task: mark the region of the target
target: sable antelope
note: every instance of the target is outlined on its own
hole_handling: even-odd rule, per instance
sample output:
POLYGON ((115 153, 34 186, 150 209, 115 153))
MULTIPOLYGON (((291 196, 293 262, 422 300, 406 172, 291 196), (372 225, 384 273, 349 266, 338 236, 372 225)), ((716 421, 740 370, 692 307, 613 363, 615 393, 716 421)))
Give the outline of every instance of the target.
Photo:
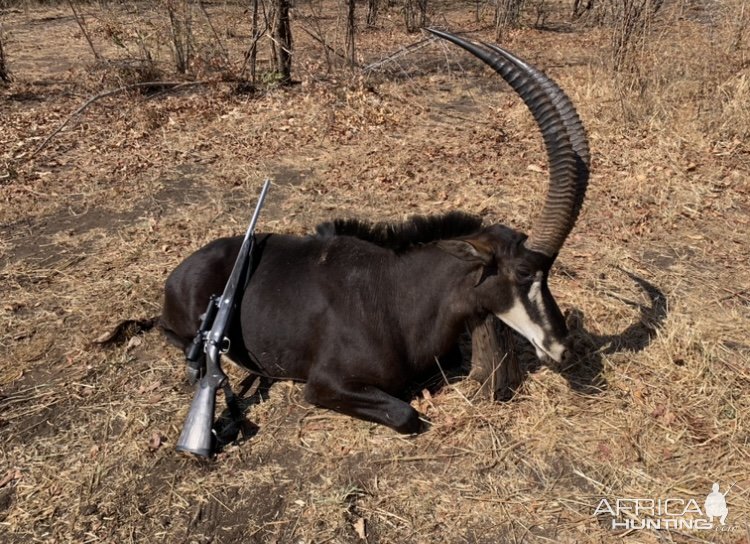
MULTIPOLYGON (((569 98, 550 78, 498 46, 474 43, 443 31, 429 31, 462 47, 496 70, 525 101, 541 130, 549 160, 550 184, 546 201, 529 237, 503 225, 467 225, 458 214, 416 220, 432 226, 409 238, 410 227, 365 227, 356 223, 335 222, 322 227, 317 235, 303 237, 278 234, 258 234, 251 279, 243 297, 239 314, 229 334, 230 357, 253 372, 275 378, 305 381, 305 399, 315 404, 391 427, 404 434, 421 430, 419 413, 406 402, 409 384, 434 371, 435 359, 452 349, 466 324, 494 315, 528 339, 540 357, 560 362, 568 358, 568 330, 547 284, 550 268, 579 214, 588 180, 589 152, 585 131, 569 98)), ((184 349, 188 346, 210 295, 222 291, 239 249, 241 238, 222 238, 204 246, 181 263, 167 279, 162 325, 170 339, 184 349)))

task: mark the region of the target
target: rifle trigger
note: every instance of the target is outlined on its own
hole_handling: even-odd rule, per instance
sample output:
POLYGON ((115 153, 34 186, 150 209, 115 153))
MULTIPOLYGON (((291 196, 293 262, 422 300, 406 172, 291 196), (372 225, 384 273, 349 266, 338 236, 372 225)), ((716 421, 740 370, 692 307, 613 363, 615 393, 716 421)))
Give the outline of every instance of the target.
POLYGON ((225 354, 229 351, 231 344, 230 338, 224 337, 222 343, 222 345, 219 350, 221 354, 225 354))

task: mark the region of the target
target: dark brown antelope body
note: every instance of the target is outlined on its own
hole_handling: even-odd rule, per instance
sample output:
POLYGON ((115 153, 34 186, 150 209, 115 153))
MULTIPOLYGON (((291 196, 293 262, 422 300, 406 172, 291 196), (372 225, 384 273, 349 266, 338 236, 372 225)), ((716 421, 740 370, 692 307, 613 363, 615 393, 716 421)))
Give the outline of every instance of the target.
MULTIPOLYGON (((410 384, 436 369, 435 360, 452 349, 465 325, 495 315, 531 341, 540 357, 561 361, 567 356, 567 328, 547 284, 550 267, 574 223, 583 199, 588 173, 589 154, 584 131, 567 97, 550 79, 498 47, 478 45, 444 32, 432 31, 470 51, 498 71, 524 99, 541 128, 550 161, 550 192, 529 237, 501 225, 480 226, 478 219, 456 213, 430 218, 414 218, 400 225, 372 225, 344 220, 322 225, 317 235, 304 237, 275 234, 258 235, 252 278, 242 300, 239 316, 229 334, 231 358, 261 375, 305 381, 305 397, 312 403, 391 427, 408 434, 420 430, 419 414, 406 402, 410 384)), ((186 259, 168 278, 162 324, 170 339, 184 348, 189 344, 209 296, 222 290, 242 241, 239 237, 215 240, 186 259)))

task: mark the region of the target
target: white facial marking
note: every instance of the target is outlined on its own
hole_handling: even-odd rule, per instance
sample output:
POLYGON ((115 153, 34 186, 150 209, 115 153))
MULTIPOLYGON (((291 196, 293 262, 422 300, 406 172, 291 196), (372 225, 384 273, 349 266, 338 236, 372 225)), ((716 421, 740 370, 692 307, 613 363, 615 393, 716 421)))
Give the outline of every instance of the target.
POLYGON ((541 279, 537 279, 532 285, 528 293, 529 300, 536 308, 543 321, 541 325, 533 321, 521 300, 517 297, 508 311, 497 315, 498 318, 528 339, 535 348, 537 356, 541 358, 545 355, 559 363, 565 350, 565 345, 553 340, 548 348, 544 348, 544 340, 549 337, 550 333, 544 330, 549 328, 549 324, 546 318, 547 314, 542 297, 541 286, 541 279))
POLYGON ((532 285, 528 293, 528 297, 531 302, 535 305, 540 314, 546 322, 546 315, 544 312, 544 308, 542 296, 541 291, 541 280, 537 279, 532 285))

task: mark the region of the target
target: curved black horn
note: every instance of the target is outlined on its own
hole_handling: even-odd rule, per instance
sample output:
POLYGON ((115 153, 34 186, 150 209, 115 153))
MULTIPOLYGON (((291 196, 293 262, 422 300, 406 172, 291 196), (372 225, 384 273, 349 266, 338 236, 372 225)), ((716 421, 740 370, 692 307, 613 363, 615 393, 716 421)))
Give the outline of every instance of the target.
POLYGON ((492 45, 479 45, 444 31, 433 29, 427 29, 432 33, 463 48, 493 68, 520 96, 531 112, 541 130, 548 157, 550 173, 550 184, 542 213, 533 225, 531 235, 525 244, 527 248, 551 257, 557 254, 575 223, 585 195, 589 170, 589 150, 585 132, 575 109, 567 96, 554 82, 541 72, 499 47, 492 45))
POLYGON ((562 117, 574 150, 578 154, 586 168, 584 184, 582 191, 585 192, 585 186, 588 176, 588 169, 590 165, 590 152, 585 129, 571 101, 561 88, 551 79, 542 72, 511 53, 494 44, 481 42, 488 48, 503 56, 528 73, 541 85, 548 89, 559 112, 562 117))
POLYGON ((590 167, 590 151, 585 129, 575 108, 567 95, 556 83, 542 72, 511 53, 496 45, 483 42, 485 46, 512 62, 521 69, 526 71, 536 80, 538 84, 548 89, 565 125, 573 149, 577 156, 576 197, 570 217, 570 229, 575 224, 584 200, 588 182, 590 167))

